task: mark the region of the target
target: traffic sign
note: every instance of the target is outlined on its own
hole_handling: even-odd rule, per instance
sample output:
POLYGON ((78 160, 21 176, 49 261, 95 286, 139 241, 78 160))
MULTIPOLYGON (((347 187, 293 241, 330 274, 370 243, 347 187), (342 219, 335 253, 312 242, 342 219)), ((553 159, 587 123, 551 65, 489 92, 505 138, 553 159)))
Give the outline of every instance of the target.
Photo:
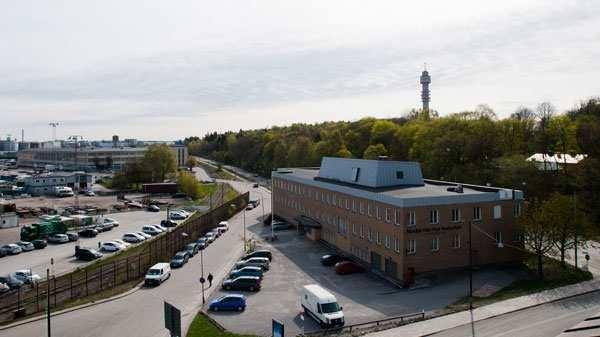
POLYGON ((164 310, 165 328, 170 331, 172 337, 181 337, 181 313, 179 309, 168 303, 164 301, 164 310))

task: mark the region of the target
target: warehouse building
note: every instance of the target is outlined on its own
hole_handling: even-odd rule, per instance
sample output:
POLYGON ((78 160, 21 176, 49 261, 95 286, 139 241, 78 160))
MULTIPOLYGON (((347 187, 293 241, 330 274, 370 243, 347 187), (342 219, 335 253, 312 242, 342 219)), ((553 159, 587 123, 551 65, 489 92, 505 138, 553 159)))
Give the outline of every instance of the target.
POLYGON ((21 177, 21 185, 23 185, 23 190, 27 193, 35 196, 44 195, 56 195, 56 187, 68 187, 76 191, 84 191, 92 188, 93 182, 93 176, 82 172, 55 172, 21 177))
POLYGON ((415 162, 334 158, 323 158, 321 168, 302 168, 280 169, 272 173, 274 214, 295 225, 311 239, 324 241, 346 254, 350 255, 375 272, 396 280, 410 282, 415 274, 464 267, 469 263, 468 238, 470 224, 472 230, 473 260, 476 265, 510 262, 520 259, 520 236, 514 227, 515 217, 521 213, 522 191, 484 186, 464 185, 449 182, 423 179, 420 165, 415 162))

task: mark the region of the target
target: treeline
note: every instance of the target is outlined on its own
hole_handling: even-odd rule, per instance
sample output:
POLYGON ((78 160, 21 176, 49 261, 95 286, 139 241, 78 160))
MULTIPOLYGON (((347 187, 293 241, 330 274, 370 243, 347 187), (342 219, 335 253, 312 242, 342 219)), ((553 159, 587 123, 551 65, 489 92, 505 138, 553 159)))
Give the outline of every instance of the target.
POLYGON ((442 117, 415 110, 400 118, 392 119, 365 118, 351 122, 327 122, 315 124, 294 124, 290 126, 222 133, 210 133, 201 138, 191 137, 185 140, 191 154, 206 157, 269 177, 272 169, 280 167, 299 167, 318 166, 323 156, 366 158, 372 159, 385 155, 395 160, 420 161, 425 177, 476 184, 487 184, 524 190, 529 200, 544 200, 555 192, 565 195, 578 195, 579 206, 594 219, 596 223, 600 223, 600 162, 600 97, 582 102, 569 111, 559 113, 551 103, 543 102, 534 108, 520 107, 509 118, 499 119, 490 107, 482 104, 472 111, 466 111, 442 117), (524 159, 535 153, 547 153, 588 154, 580 164, 555 172, 541 171, 524 159))

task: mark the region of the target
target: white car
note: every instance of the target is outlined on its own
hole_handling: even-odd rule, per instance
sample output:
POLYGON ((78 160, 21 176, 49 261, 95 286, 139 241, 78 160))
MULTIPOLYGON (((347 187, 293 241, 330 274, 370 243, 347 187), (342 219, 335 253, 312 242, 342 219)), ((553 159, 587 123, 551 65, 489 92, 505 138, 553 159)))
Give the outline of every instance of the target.
POLYGON ((148 239, 152 237, 152 235, 150 235, 141 231, 137 231, 132 233, 137 234, 145 238, 146 239, 148 239))
POLYGON ((228 229, 228 222, 226 221, 222 221, 218 224, 217 228, 221 233, 226 232, 228 229))
POLYGON ((68 236, 65 234, 53 234, 48 237, 47 241, 53 243, 66 243, 70 241, 68 236))
POLYGON ((18 270, 13 273, 13 276, 19 280, 26 284, 33 284, 41 280, 41 277, 38 275, 31 272, 33 271, 26 269, 28 270, 23 269, 25 270, 18 270))
POLYGON ((250 203, 248 205, 247 203, 246 210, 252 210, 254 207, 254 205, 250 203))
POLYGON ((104 218, 103 222, 108 224, 109 223, 113 225, 113 227, 117 227, 119 226, 119 222, 111 218, 104 218))
POLYGON ((163 232, 167 232, 168 230, 167 228, 161 225, 157 224, 158 225, 152 225, 157 228, 163 232))
POLYGON ((183 209, 178 210, 180 213, 187 217, 189 217, 192 213, 187 211, 183 209))
POLYGON ((160 234, 162 231, 159 229, 151 225, 146 225, 142 227, 142 232, 154 236, 160 234))
POLYGON ((121 245, 122 247, 122 249, 124 249, 130 246, 131 246, 131 244, 123 241, 123 240, 118 239, 114 239, 113 242, 114 242, 121 245))
POLYGON ((209 232, 204 235, 204 236, 209 243, 211 243, 215 241, 216 237, 215 233, 213 232, 209 232))
POLYGON ((122 245, 115 242, 106 242, 101 245, 101 250, 107 252, 116 252, 122 249, 122 245))
POLYGON ((122 240, 128 243, 138 243, 143 241, 147 238, 136 233, 127 233, 123 235, 122 240))

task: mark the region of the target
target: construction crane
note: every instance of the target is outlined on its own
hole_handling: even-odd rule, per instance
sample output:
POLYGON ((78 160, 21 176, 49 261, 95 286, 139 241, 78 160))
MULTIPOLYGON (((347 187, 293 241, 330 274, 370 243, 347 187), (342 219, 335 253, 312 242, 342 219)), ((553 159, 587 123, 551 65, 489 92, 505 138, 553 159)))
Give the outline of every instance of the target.
POLYGON ((57 122, 52 122, 48 124, 52 127, 52 140, 55 141, 56 139, 56 127, 60 124, 57 122))

